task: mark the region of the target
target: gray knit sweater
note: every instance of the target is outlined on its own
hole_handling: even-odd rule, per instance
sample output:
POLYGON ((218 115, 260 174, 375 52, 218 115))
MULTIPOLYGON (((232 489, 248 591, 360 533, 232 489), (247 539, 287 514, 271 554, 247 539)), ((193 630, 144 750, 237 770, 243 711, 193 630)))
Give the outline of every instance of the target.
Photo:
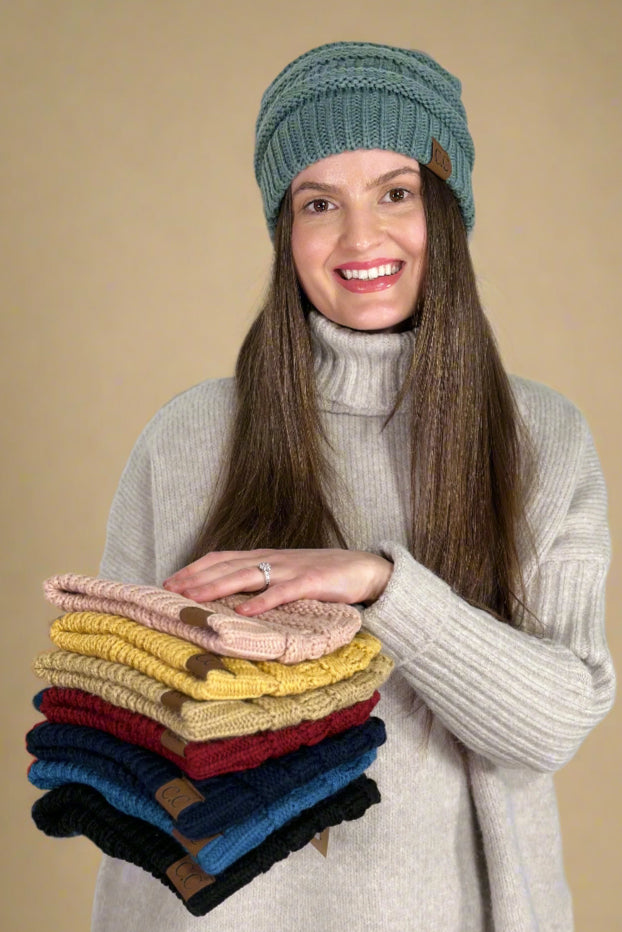
MULTIPOLYGON (((408 417, 400 412, 382 429, 412 350, 413 334, 372 335, 348 331, 313 313, 311 319, 321 408, 339 481, 333 507, 351 546, 381 552, 394 561, 394 572, 384 595, 364 613, 364 622, 396 660, 396 670, 384 688, 377 713, 387 722, 388 742, 368 772, 378 783, 383 800, 361 820, 332 829, 327 860, 310 846, 280 863, 201 920, 192 918, 169 891, 135 867, 105 857, 97 880, 93 932, 180 932, 194 929, 331 932, 338 930, 414 932, 552 932, 572 929, 572 909, 564 874, 552 772, 566 763, 613 702, 614 676, 604 634, 604 583, 609 557, 605 486, 589 431, 581 414, 563 397, 543 386, 517 379, 511 380, 537 455, 538 475, 528 507, 535 548, 523 548, 528 604, 543 625, 539 637, 517 631, 465 603, 444 582, 414 560, 406 548, 409 488, 408 417), (425 706, 434 713, 429 734, 425 706)), ((209 380, 175 398, 157 414, 140 437, 123 474, 111 511, 102 576, 156 585, 181 565, 196 539, 215 485, 234 406, 233 381, 209 380)))

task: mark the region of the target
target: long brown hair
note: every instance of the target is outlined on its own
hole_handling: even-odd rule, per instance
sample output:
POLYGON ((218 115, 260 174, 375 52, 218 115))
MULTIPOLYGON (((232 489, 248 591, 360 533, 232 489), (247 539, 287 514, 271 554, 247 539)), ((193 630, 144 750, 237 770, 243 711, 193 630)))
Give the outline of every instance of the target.
MULTIPOLYGON (((512 392, 478 296, 464 225, 456 199, 448 186, 422 165, 422 188, 427 228, 426 275, 414 322, 418 329, 412 363, 396 404, 412 406, 412 511, 410 549, 415 558, 447 582, 462 597, 512 624, 519 624, 522 610, 522 585, 517 544, 524 513, 528 454, 512 392)), ((318 411, 310 336, 306 320, 309 305, 297 281, 291 250, 292 206, 289 192, 284 198, 276 230, 274 263, 267 298, 242 345, 236 367, 237 408, 219 493, 195 548, 194 558, 212 550, 348 546, 328 502, 332 479, 329 450, 318 411)))

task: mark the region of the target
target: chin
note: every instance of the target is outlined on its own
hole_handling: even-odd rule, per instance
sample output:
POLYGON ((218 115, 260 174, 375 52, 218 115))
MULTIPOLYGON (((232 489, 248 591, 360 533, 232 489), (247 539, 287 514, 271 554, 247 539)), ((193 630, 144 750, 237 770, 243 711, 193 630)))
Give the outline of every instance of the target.
POLYGON ((340 315, 321 312, 326 317, 338 325, 356 331, 368 333, 397 333, 413 329, 414 324, 412 311, 406 316, 386 314, 375 314, 355 316, 351 315, 340 315))

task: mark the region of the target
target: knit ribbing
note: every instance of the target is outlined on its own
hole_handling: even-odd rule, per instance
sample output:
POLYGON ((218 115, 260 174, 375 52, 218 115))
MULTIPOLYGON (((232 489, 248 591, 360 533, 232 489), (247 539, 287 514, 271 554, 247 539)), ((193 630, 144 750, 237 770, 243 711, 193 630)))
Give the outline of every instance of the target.
MULTIPOLYGON (((418 932, 465 932, 466 915, 474 931, 487 927, 486 905, 492 900, 495 927, 531 932, 535 924, 514 920, 531 912, 540 928, 571 928, 571 910, 561 857, 553 781, 549 774, 536 772, 529 762, 535 759, 546 766, 571 754, 586 729, 611 703, 615 682, 603 632, 603 576, 608 560, 605 493, 591 438, 580 413, 545 386, 513 379, 511 384, 533 445, 537 471, 529 512, 537 562, 523 558, 528 604, 540 620, 541 636, 535 638, 474 611, 402 549, 384 599, 365 610, 366 623, 399 659, 399 667, 384 688, 381 708, 389 737, 373 768, 384 794, 383 806, 346 832, 327 872, 320 858, 305 857, 304 872, 292 862, 279 866, 278 881, 266 878, 223 907, 213 928, 223 932, 239 929, 240 911, 252 916, 256 932, 271 932, 276 924, 295 929, 348 928, 354 914, 361 932, 387 927, 418 932), (544 701, 533 702, 527 686, 534 663, 542 684, 551 684, 544 701), (428 734, 424 731, 423 703, 439 708, 428 734), (568 716, 570 727, 560 742, 560 712, 568 716), (460 750, 444 726, 464 733, 460 750), (516 755, 511 768, 494 762, 509 752, 516 755), (557 678, 558 661, 570 674, 567 680, 557 678), (469 657, 454 676, 454 658, 469 657), (511 743, 515 726, 521 738, 520 746, 511 743), (468 744, 476 735, 479 754, 468 744), (481 857, 480 831, 487 857, 481 857)), ((234 392, 233 382, 205 382, 164 407, 140 437, 126 469, 112 509, 102 573, 109 578, 158 583, 180 567, 201 530, 203 503, 213 500, 225 445, 229 439, 234 392)), ((352 388, 347 416, 338 411, 339 398, 329 377, 323 384, 320 402, 331 462, 345 489, 334 501, 335 514, 352 548, 378 550, 382 542, 405 548, 408 542, 410 473, 408 417, 368 416, 381 405, 373 396, 389 379, 380 354, 374 356, 374 335, 368 335, 369 364, 360 368, 345 339, 342 374, 352 388)), ((191 931, 170 897, 117 862, 103 860, 94 912, 95 932, 115 932, 128 920, 142 932, 191 931), (137 900, 118 901, 129 875, 137 900)), ((319 370, 322 375, 324 345, 350 335, 329 325, 321 335, 319 370)))
POLYGON ((199 604, 162 588, 132 585, 75 574, 65 574, 52 577, 44 582, 44 592, 49 602, 69 612, 91 612, 118 615, 201 646, 206 650, 233 657, 261 660, 275 660, 288 664, 319 658, 349 643, 360 627, 360 613, 352 606, 336 603, 321 603, 315 600, 299 600, 251 618, 245 618, 235 613, 235 609, 251 596, 240 594, 227 597, 220 601, 199 604))
MULTIPOLYGON (((273 832, 305 810, 342 789, 359 776, 372 764, 376 756, 376 750, 370 750, 361 756, 315 776, 312 780, 265 805, 260 805, 243 820, 227 823, 215 838, 209 839, 194 855, 203 870, 211 874, 219 874, 253 848, 259 845, 273 832)), ((109 803, 122 812, 145 820, 171 834, 177 829, 174 820, 156 803, 140 790, 136 782, 132 787, 121 785, 113 776, 112 768, 93 770, 76 763, 35 760, 29 770, 29 781, 41 789, 53 789, 68 783, 86 783, 101 792, 109 803)))
POLYGON ((337 328, 326 318, 312 310, 308 318, 315 359, 315 374, 320 406, 329 408, 333 413, 355 413, 386 418, 393 407, 411 364, 417 332, 411 330, 403 333, 370 334, 363 331, 350 331, 344 328, 337 328))
POLYGON ((156 752, 174 763, 189 777, 199 780, 222 774, 256 767, 271 758, 278 758, 303 746, 311 746, 331 735, 338 734, 367 720, 380 697, 377 691, 368 699, 332 713, 316 721, 307 721, 275 731, 265 731, 257 734, 205 742, 178 741, 179 754, 166 746, 166 729, 160 724, 147 717, 116 706, 81 690, 50 687, 34 696, 34 706, 45 715, 50 722, 76 725, 103 730, 120 739, 156 752))
MULTIPOLYGON (((78 769, 81 775, 80 782, 87 782, 104 793, 97 780, 105 780, 116 787, 119 794, 153 800, 164 809, 176 828, 189 838, 202 838, 224 831, 229 825, 247 818, 260 807, 268 805, 319 776, 381 745, 386 737, 384 725, 378 718, 371 718, 366 723, 325 739, 312 747, 306 747, 247 771, 190 782, 179 769, 159 755, 134 746, 95 729, 78 726, 43 723, 31 729, 26 738, 26 749, 40 761, 59 765, 64 781, 78 782, 78 769)), ((47 769, 35 766, 31 770, 31 782, 37 783, 36 774, 47 769)))
POLYGON ((363 149, 381 149, 400 152, 426 165, 432 161, 433 139, 440 143, 450 160, 447 182, 456 194, 468 231, 474 224, 474 208, 471 181, 474 151, 461 98, 461 82, 423 52, 363 42, 336 42, 312 49, 291 63, 277 76, 264 93, 256 126, 255 173, 262 195, 269 228, 273 233, 281 200, 293 178, 303 169, 322 158, 348 150, 363 149))
POLYGON ((199 701, 187 698, 178 709, 164 705, 162 699, 170 691, 156 680, 121 664, 62 650, 41 653, 32 664, 36 675, 56 686, 81 689, 98 696, 113 704, 152 718, 182 737, 192 741, 202 741, 256 733, 298 724, 302 721, 320 719, 332 712, 369 698, 388 677, 394 664, 386 655, 380 654, 374 658, 366 669, 345 680, 292 696, 263 696, 257 699, 199 701))
MULTIPOLYGON (((149 872, 182 899, 178 889, 169 878, 166 871, 186 856, 186 851, 169 836, 145 822, 119 813, 94 790, 78 785, 67 785, 49 792, 34 804, 32 814, 37 827, 49 835, 63 838, 83 833, 111 857, 129 861, 149 872)), ((359 819, 370 806, 378 802, 380 798, 375 782, 363 776, 338 793, 307 810, 268 837, 263 843, 241 858, 213 882, 189 896, 184 904, 194 916, 204 915, 277 862, 305 845, 319 832, 342 821, 359 819)))
POLYGON ((61 616, 51 625, 50 636, 55 644, 66 650, 123 664, 197 700, 251 699, 266 695, 289 696, 337 682, 365 669, 381 647, 380 641, 366 632, 359 632, 351 641, 330 654, 315 660, 286 665, 273 661, 249 661, 244 659, 224 657, 218 658, 219 669, 201 668, 200 660, 210 657, 198 651, 195 645, 176 637, 153 630, 123 617, 93 612, 77 612, 61 616), (193 669, 195 659, 199 660, 199 672, 185 672, 193 669))

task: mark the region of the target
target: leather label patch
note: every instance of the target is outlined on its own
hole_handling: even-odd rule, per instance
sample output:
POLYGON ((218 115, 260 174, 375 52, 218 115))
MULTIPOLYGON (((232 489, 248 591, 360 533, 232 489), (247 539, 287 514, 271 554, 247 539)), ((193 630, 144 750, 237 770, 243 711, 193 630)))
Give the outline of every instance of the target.
POLYGON ((180 610, 179 617, 180 621, 186 624, 199 627, 207 627, 207 619, 212 615, 217 613, 195 606, 186 606, 180 610))
POLYGON ((185 757, 185 748, 187 743, 188 742, 168 729, 165 729, 160 736, 160 744, 180 757, 185 757))
POLYGON ((206 845, 217 838, 222 836, 219 834, 199 839, 191 839, 185 836, 176 829, 173 829, 172 834, 175 839, 192 855, 196 856, 206 845))
POLYGON ((189 855, 188 855, 169 866, 166 871, 166 875, 176 888, 185 901, 207 886, 211 885, 215 881, 215 877, 203 871, 189 855))
POLYGON ((179 777, 164 784, 155 792, 155 798, 160 805, 174 818, 190 806, 196 803, 205 801, 201 794, 189 781, 182 777, 179 777))
POLYGON ((311 839, 311 844, 319 851, 322 856, 327 857, 328 844, 329 838, 329 826, 321 832, 315 835, 313 839, 311 839))
POLYGON ((427 167, 443 180, 447 180, 450 176, 452 172, 452 163, 449 155, 433 136, 432 138, 432 155, 430 160, 427 164, 427 167))
POLYGON ((160 696, 160 701, 163 706, 177 712, 180 712, 183 704, 189 697, 180 691, 174 690, 168 690, 160 696))
POLYGON ((218 656, 211 653, 199 653, 188 658, 185 665, 188 672, 200 679, 206 680, 209 672, 213 670, 223 670, 228 672, 226 667, 218 656))

